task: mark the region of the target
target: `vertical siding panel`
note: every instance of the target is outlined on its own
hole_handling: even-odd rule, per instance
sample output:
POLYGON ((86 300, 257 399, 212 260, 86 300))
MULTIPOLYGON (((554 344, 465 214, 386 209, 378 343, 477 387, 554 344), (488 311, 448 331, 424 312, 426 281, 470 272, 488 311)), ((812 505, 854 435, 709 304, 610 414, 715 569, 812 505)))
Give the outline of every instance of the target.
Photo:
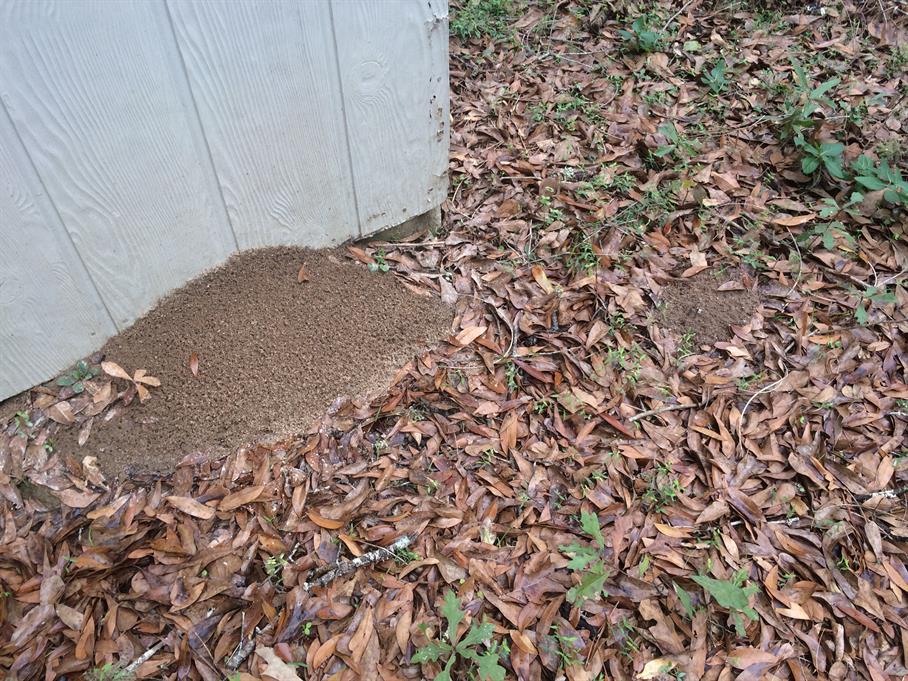
POLYGON ((113 2, 64 2, 23 0, 0 5, 0 94, 75 246, 117 324, 123 328, 152 306, 160 296, 225 258, 233 249, 233 240, 207 176, 204 159, 199 158, 192 129, 192 116, 181 96, 172 37, 164 5, 136 0, 113 2))
POLYGON ((322 247, 359 234, 332 40, 328 2, 305 0, 270 0, 266 2, 206 2, 198 0, 169 0, 170 12, 230 219, 241 248, 288 243, 322 247))
POLYGON ((359 211, 363 232, 367 234, 400 223, 441 203, 446 194, 449 130, 447 20, 447 1, 399 0, 383 2, 364 0, 332 0, 332 12, 359 211))
POLYGON ((96 349, 104 340, 115 332, 115 328, 50 202, 4 109, 0 107, 0 255, 0 400, 50 378, 63 368, 96 349))

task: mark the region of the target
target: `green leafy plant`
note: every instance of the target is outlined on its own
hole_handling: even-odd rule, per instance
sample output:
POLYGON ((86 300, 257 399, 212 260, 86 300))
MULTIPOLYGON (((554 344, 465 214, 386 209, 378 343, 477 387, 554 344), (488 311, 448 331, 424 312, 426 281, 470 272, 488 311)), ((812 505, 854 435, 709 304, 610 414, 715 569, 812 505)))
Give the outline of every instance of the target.
POLYGON ((461 9, 451 9, 450 32, 461 40, 486 36, 500 38, 505 35, 509 13, 511 9, 510 0, 468 0, 461 9))
POLYGON ((654 52, 660 49, 663 39, 662 31, 654 29, 652 21, 655 18, 648 15, 640 15, 631 24, 629 28, 620 30, 619 34, 625 42, 630 51, 640 53, 649 53, 654 52))
POLYGON ((26 435, 28 431, 34 427, 34 425, 30 418, 28 413, 24 411, 17 411, 14 416, 13 421, 15 426, 16 432, 22 435, 26 435))
POLYGON ((571 272, 589 274, 594 273, 599 266, 599 257, 595 251, 590 235, 585 233, 581 233, 572 238, 567 255, 566 263, 568 268, 571 272))
POLYGON ((672 155, 677 160, 684 163, 698 151, 700 147, 699 143, 681 131, 672 123, 669 122, 658 125, 658 132, 662 134, 666 139, 666 143, 660 146, 653 152, 653 156, 662 158, 672 155))
POLYGON ((792 60, 792 64, 795 75, 795 85, 786 89, 787 93, 783 106, 783 112, 780 120, 782 136, 784 140, 793 140, 799 145, 803 143, 807 132, 813 130, 818 121, 814 118, 814 114, 825 106, 833 109, 833 103, 825 94, 840 83, 840 78, 831 78, 814 87, 802 65, 796 60, 792 60))
POLYGON ((833 249, 841 242, 846 243, 849 248, 855 247, 856 243, 854 236, 848 231, 843 222, 836 220, 827 220, 844 211, 850 214, 854 213, 854 205, 859 204, 863 197, 860 193, 854 192, 845 207, 839 205, 834 199, 824 198, 818 212, 820 217, 827 221, 815 223, 811 228, 806 230, 797 238, 800 243, 810 243, 819 238, 824 248, 833 249))
POLYGON ((728 86, 728 81, 726 77, 727 65, 725 59, 720 59, 710 70, 703 75, 702 81, 710 90, 713 94, 718 95, 725 91, 728 86))
POLYGON ((549 635, 554 643, 553 650, 558 659, 559 668, 564 668, 582 664, 583 660, 580 655, 583 645, 582 641, 578 637, 562 635, 560 632, 557 625, 552 624, 549 635))
POLYGON ((566 567, 580 576, 580 581, 567 592, 567 598, 570 603, 581 606, 588 600, 608 597, 608 592, 605 587, 605 583, 611 573, 604 559, 605 543, 598 518, 595 514, 583 511, 580 517, 581 528, 592 539, 592 544, 581 544, 577 542, 559 547, 560 551, 571 558, 566 567))
POLYGON ((895 205, 908 205, 908 183, 897 167, 889 165, 888 161, 882 160, 877 164, 868 156, 863 154, 851 164, 855 175, 855 182, 863 189, 869 191, 882 191, 884 200, 895 205))
POLYGON ((97 368, 92 367, 84 360, 80 360, 72 370, 61 376, 56 381, 57 385, 65 387, 71 387, 74 393, 79 394, 84 391, 84 381, 88 380, 96 376, 99 372, 97 368))
POLYGON ((420 664, 445 660, 443 670, 434 677, 434 681, 451 681, 451 674, 459 658, 469 664, 470 672, 483 681, 504 681, 506 670, 500 664, 500 655, 508 652, 507 646, 494 642, 488 643, 494 631, 494 624, 484 620, 478 624, 474 621, 462 637, 458 637, 458 627, 466 615, 453 591, 449 590, 445 595, 441 613, 447 624, 442 640, 431 642, 418 650, 411 658, 411 662, 420 664), (484 642, 487 649, 480 653, 480 646, 484 642))
POLYGON ((845 179, 843 163, 844 144, 837 142, 822 142, 815 144, 804 140, 798 145, 804 154, 801 160, 801 168, 804 174, 811 175, 822 167, 835 179, 845 179))
POLYGON ((862 293, 860 292, 860 301, 855 310, 855 320, 862 326, 866 326, 869 320, 869 310, 875 304, 891 304, 897 302, 894 293, 888 291, 885 286, 881 287, 867 285, 862 293))
POLYGON ((386 263, 385 253, 383 250, 379 250, 373 257, 374 262, 368 263, 368 269, 373 272, 379 272, 386 273, 390 270, 390 266, 386 263))
POLYGON ((658 463, 655 470, 644 474, 644 478, 648 484, 647 488, 642 497, 644 504, 648 507, 660 512, 667 506, 671 505, 683 492, 680 481, 670 465, 663 463, 658 463))
POLYGON ((118 664, 107 663, 102 666, 90 669, 85 674, 86 681, 131 681, 134 677, 134 675, 118 664))
POLYGON ((284 554, 280 554, 267 558, 264 565, 265 572, 268 578, 278 583, 282 583, 282 571, 290 562, 284 554))
POLYGON ((739 636, 746 636, 743 616, 753 620, 759 619, 757 613, 749 604, 750 597, 759 591, 759 587, 755 585, 744 586, 747 579, 747 571, 742 569, 735 573, 731 580, 719 580, 703 575, 696 575, 691 578, 706 591, 720 606, 729 610, 737 632, 739 636))

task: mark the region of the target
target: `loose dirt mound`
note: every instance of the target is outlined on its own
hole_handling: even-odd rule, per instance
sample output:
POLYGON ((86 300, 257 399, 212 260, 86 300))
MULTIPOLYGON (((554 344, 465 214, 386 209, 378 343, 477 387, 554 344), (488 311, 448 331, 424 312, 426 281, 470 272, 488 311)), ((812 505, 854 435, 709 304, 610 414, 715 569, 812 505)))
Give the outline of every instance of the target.
POLYGON ((742 283, 743 275, 739 272, 727 273, 721 276, 711 271, 705 271, 695 276, 672 283, 664 289, 662 296, 663 304, 662 315, 665 326, 680 335, 693 332, 696 344, 709 344, 730 339, 731 334, 730 325, 747 323, 759 303, 759 297, 742 283))
POLYGON ((109 422, 96 422, 87 443, 79 448, 76 429, 67 429, 56 437, 55 446, 61 454, 96 455, 104 472, 113 476, 129 470, 168 469, 188 453, 199 451, 216 456, 250 440, 298 432, 313 423, 339 394, 363 394, 386 386, 393 373, 423 347, 448 334, 452 313, 437 300, 410 293, 389 274, 375 273, 349 261, 341 251, 313 251, 291 248, 272 248, 245 253, 169 295, 130 328, 109 341, 101 352, 131 372, 141 367, 163 382, 146 404, 132 406, 109 422), (198 357, 198 376, 194 376, 189 366, 192 352, 198 357), (299 283, 301 265, 308 280, 299 283))

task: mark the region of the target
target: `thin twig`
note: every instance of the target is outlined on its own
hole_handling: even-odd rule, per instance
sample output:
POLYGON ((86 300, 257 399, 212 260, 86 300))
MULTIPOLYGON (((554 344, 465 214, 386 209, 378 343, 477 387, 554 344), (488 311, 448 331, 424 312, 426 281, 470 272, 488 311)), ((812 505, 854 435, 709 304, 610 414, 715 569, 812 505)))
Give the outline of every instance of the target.
POLYGON ((629 422, 634 422, 650 416, 661 414, 667 412, 690 409, 695 407, 695 404, 675 404, 642 412, 633 416, 628 419, 629 422))
POLYGON ((406 534, 389 546, 371 551, 351 560, 339 563, 333 568, 311 582, 306 582, 301 585, 302 589, 307 592, 313 588, 323 586, 337 578, 348 574, 364 566, 387 559, 395 557, 395 553, 408 547, 412 542, 412 538, 406 534))
POLYGON ((126 667, 124 669, 124 675, 129 676, 135 674, 139 667, 149 659, 164 645, 164 641, 162 639, 126 667))
POLYGON ((696 0, 688 0, 676 13, 671 16, 662 28, 661 33, 665 33, 665 32, 673 21, 692 4, 696 0))
MULTIPOLYGON (((301 586, 302 590, 308 593, 313 588, 324 586, 337 578, 348 574, 361 567, 395 557, 395 553, 408 547, 412 542, 412 537, 404 535, 386 548, 382 547, 364 554, 352 560, 339 563, 311 582, 304 582, 301 586)), ((270 633, 274 626, 270 623, 264 627, 253 632, 248 639, 243 640, 226 662, 227 669, 235 670, 252 652, 255 647, 255 641, 257 637, 270 633)))

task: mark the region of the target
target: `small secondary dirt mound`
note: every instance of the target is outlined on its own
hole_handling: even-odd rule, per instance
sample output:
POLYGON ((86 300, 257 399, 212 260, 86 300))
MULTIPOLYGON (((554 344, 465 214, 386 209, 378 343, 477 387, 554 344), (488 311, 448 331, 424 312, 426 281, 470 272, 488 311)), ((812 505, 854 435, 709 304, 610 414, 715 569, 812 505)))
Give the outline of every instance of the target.
POLYGON ((128 370, 145 369, 163 383, 145 404, 136 403, 108 422, 96 420, 87 443, 79 448, 76 428, 63 430, 55 439, 55 446, 61 454, 96 455, 105 474, 169 469, 188 453, 222 454, 249 441, 298 432, 313 424, 339 394, 360 395, 386 387, 393 373, 426 345, 447 335, 453 312, 436 298, 422 297, 407 290, 389 274, 375 273, 346 259, 342 251, 316 251, 294 248, 269 248, 236 255, 225 264, 173 292, 127 330, 108 341, 101 352, 128 370), (192 352, 198 357, 198 376, 189 369, 192 352), (308 280, 299 283, 301 265, 308 280))
POLYGON ((759 303, 759 296, 744 286, 741 272, 730 272, 718 277, 716 272, 706 271, 689 278, 673 282, 664 288, 662 295, 662 319, 665 326, 680 335, 693 332, 696 344, 711 344, 729 339, 731 335, 730 326, 734 324, 742 324, 748 321, 759 303))

